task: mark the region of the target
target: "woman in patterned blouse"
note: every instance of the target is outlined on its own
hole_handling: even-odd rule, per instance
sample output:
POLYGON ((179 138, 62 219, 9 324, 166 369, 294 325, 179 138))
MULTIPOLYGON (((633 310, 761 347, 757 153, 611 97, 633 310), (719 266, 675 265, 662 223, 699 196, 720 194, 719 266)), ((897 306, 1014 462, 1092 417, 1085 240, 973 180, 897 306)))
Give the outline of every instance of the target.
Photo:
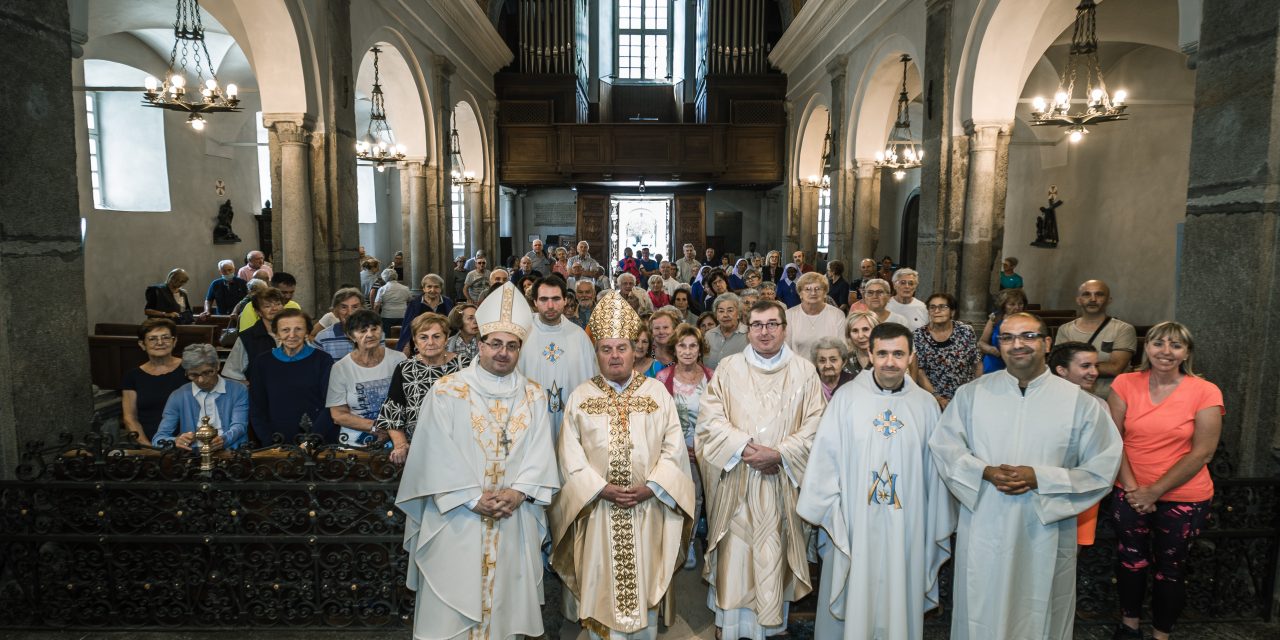
POLYGON ((958 388, 982 374, 982 361, 976 335, 968 324, 953 321, 957 302, 955 297, 947 293, 933 293, 926 301, 930 322, 915 330, 913 339, 917 365, 927 378, 941 407, 945 408, 958 388))
POLYGON ((421 404, 436 381, 469 365, 472 357, 452 353, 445 348, 449 333, 449 320, 442 315, 428 312, 415 317, 411 329, 417 356, 398 364, 391 379, 387 397, 373 426, 373 432, 386 431, 394 443, 390 459, 397 464, 403 464, 406 459, 421 404))

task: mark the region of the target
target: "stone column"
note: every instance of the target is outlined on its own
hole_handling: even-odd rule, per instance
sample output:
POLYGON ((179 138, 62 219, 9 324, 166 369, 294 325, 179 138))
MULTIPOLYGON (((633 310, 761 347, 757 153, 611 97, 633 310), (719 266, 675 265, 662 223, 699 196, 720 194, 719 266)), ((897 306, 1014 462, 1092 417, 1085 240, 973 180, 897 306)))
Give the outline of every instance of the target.
MULTIPOLYGON (((851 259, 850 226, 847 219, 839 215, 842 201, 846 200, 850 194, 843 189, 844 185, 841 180, 844 165, 841 141, 843 140, 845 88, 849 55, 845 53, 837 56, 827 63, 826 70, 830 76, 831 92, 831 106, 829 112, 829 128, 831 133, 830 162, 828 176, 830 180, 830 212, 828 261, 841 260, 848 266, 851 259)), ((828 167, 823 167, 823 172, 827 171, 828 167)))
MULTIPOLYGON (((437 156, 440 160, 438 166, 438 197, 439 209, 436 218, 435 232, 438 236, 437 253, 442 256, 446 252, 451 255, 445 267, 452 269, 453 240, 451 231, 452 199, 452 162, 450 134, 453 127, 452 117, 454 104, 451 98, 451 79, 457 69, 448 58, 437 56, 433 60, 436 77, 437 96, 439 101, 437 130, 442 133, 436 137, 439 141, 437 156)), ((489 262, 491 268, 496 265, 492 259, 489 262)), ((463 251, 469 254, 474 251, 463 251)))
POLYGON ((313 242, 314 230, 311 202, 311 182, 309 176, 310 134, 301 118, 276 119, 274 115, 264 114, 264 123, 274 134, 279 142, 281 158, 280 201, 275 214, 281 218, 281 232, 277 252, 280 257, 274 268, 293 274, 299 283, 294 298, 306 311, 313 308, 312 303, 317 299, 313 242))
MULTIPOLYGON (((81 239, 77 168, 75 104, 85 101, 82 93, 73 91, 73 71, 68 6, 66 2, 20 2, 0 6, 0 56, 12 62, 0 65, 0 80, 6 88, 0 99, 0 119, 7 123, 5 144, 0 145, 0 162, 5 175, 0 183, 0 282, 0 392, 0 478, 13 478, 23 444, 36 439, 51 445, 59 432, 81 432, 88 428, 93 411, 87 333, 84 261, 81 239)), ((127 258, 118 262, 118 268, 126 268, 127 258)))
POLYGON ((992 245, 996 199, 997 165, 997 145, 1004 126, 998 124, 981 124, 974 127, 971 140, 968 182, 969 188, 965 211, 960 294, 960 320, 973 323, 981 322, 988 314, 990 281, 994 271, 992 245))
POLYGON ((815 259, 817 232, 817 222, 818 186, 804 182, 796 188, 800 231, 794 249, 804 250, 807 260, 811 265, 815 259))
POLYGON ((1268 0, 1223 0, 1204 12, 1200 35, 1189 171, 1188 206, 1178 278, 1176 319, 1189 327, 1195 339, 1195 369, 1222 389, 1226 405, 1221 442, 1239 476, 1276 475, 1280 450, 1280 424, 1275 417, 1280 409, 1280 340, 1275 329, 1280 313, 1280 216, 1280 84, 1280 6, 1268 0))
POLYGON ((958 262, 963 220, 968 139, 960 134, 953 117, 955 85, 953 69, 959 66, 952 57, 961 51, 953 42, 953 22, 954 0, 926 0, 925 56, 922 82, 927 89, 923 116, 922 143, 925 155, 921 173, 920 221, 917 248, 917 269, 920 274, 919 291, 957 291, 958 262))
POLYGON ((853 210, 853 232, 852 236, 853 256, 851 263, 855 265, 864 258, 873 257, 876 239, 873 227, 874 214, 880 195, 876 178, 877 169, 872 159, 857 159, 856 164, 856 180, 853 210))
POLYGON ((408 201, 407 205, 409 224, 408 248, 407 257, 410 269, 410 275, 406 284, 416 291, 420 290, 422 277, 431 271, 428 261, 428 236, 427 205, 428 199, 427 174, 421 161, 406 163, 402 168, 401 175, 408 183, 408 201))
POLYGON ((432 164, 424 167, 426 192, 426 237, 427 241, 426 254, 429 271, 445 277, 452 266, 454 255, 448 240, 447 229, 447 211, 442 205, 441 173, 439 165, 432 164))

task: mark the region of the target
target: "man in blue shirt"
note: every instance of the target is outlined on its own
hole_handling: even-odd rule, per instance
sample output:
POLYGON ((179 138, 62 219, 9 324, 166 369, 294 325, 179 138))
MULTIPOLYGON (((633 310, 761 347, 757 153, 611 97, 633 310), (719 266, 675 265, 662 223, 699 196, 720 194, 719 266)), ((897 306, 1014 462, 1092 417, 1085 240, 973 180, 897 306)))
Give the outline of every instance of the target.
POLYGON ((205 299, 204 312, 225 315, 231 314, 237 304, 248 295, 247 282, 237 277, 234 263, 230 260, 222 260, 217 264, 221 276, 210 283, 205 299))

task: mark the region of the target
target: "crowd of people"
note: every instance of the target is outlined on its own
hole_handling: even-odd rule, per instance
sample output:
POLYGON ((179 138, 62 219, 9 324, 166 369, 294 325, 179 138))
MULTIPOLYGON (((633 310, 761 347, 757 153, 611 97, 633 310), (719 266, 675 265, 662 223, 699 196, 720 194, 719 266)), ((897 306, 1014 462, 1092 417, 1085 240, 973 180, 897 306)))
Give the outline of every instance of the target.
POLYGON ((403 283, 402 254, 387 268, 362 255, 360 283, 334 292, 328 312, 316 323, 290 300, 297 282, 251 251, 242 267, 220 262, 200 315, 232 313, 238 333, 224 365, 210 344, 173 353, 177 323, 196 321, 180 268, 147 291, 146 316, 137 337, 149 361, 125 376, 124 425, 141 443, 194 449, 191 433, 206 416, 220 432, 215 449, 292 442, 303 426, 327 442, 390 449, 390 460, 406 466, 397 503, 408 514, 409 586, 418 592, 416 633, 448 639, 478 628, 500 637, 541 634, 536 567, 545 559, 565 583, 571 616, 597 637, 652 637, 675 567, 701 568, 719 638, 757 640, 785 631, 788 605, 814 590, 807 562, 821 560, 817 638, 922 637, 924 612, 938 605, 938 569, 950 557, 956 562, 952 638, 1070 638, 1078 545, 1090 544, 1102 498, 1120 536, 1117 581, 1123 615, 1114 636, 1140 638, 1139 617, 1151 581, 1152 636, 1167 639, 1185 602, 1183 577, 1190 541, 1202 527, 1214 487, 1207 471, 1225 411, 1220 390, 1194 373, 1191 333, 1175 321, 1151 327, 1140 350, 1135 326, 1106 314, 1112 296, 1107 283, 1089 279, 1076 291, 1080 314, 1053 333, 1028 307, 1014 258, 1006 258, 993 312, 980 332, 957 318, 957 300, 947 291, 916 297, 919 275, 908 267, 865 258, 850 281, 840 260, 815 268, 804 252, 746 251, 740 258, 686 245, 677 261, 628 248, 607 270, 581 241, 571 251, 536 241, 506 269, 492 267, 483 252, 457 258, 453 273, 425 275, 416 295, 403 283))

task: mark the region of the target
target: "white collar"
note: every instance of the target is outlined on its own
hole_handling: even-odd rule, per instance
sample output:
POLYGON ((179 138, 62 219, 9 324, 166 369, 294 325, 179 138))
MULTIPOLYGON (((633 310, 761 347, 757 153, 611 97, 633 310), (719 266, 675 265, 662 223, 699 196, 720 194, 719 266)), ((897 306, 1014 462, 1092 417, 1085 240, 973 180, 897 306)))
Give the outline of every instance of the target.
POLYGON ((779 368, 787 362, 792 354, 791 350, 784 344, 781 349, 771 358, 766 359, 758 353, 749 345, 744 349, 743 353, 745 358, 749 364, 757 368, 767 371, 772 371, 779 368))
POLYGON ((472 371, 473 379, 483 394, 494 397, 505 397, 518 389, 522 382, 521 377, 515 371, 504 376, 493 374, 480 365, 480 360, 478 356, 465 371, 472 371))
POLYGON ((210 391, 206 392, 202 389, 194 382, 190 383, 191 390, 193 397, 199 398, 201 393, 207 393, 210 395, 220 395, 226 393, 226 379, 221 376, 219 376, 216 386, 210 391))
POLYGON ((633 371, 626 381, 620 384, 606 378, 604 378, 607 384, 620 394, 624 392, 628 386, 632 383, 636 375, 633 371))

